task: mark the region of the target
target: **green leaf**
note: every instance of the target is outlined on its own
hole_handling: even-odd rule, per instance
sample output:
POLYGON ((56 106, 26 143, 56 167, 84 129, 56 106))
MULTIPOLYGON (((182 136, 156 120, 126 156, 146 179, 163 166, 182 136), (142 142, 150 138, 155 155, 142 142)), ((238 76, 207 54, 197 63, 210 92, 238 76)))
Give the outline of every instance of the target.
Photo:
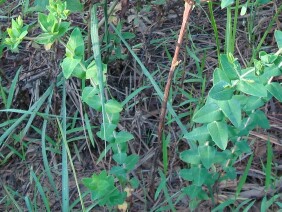
POLYGON ((115 206, 121 204, 125 201, 126 196, 126 192, 119 192, 119 191, 115 186, 115 182, 113 176, 107 175, 107 173, 104 169, 99 175, 93 174, 91 178, 86 178, 82 179, 82 183, 89 189, 90 189, 92 195, 92 199, 97 202, 101 206, 106 205, 110 207, 115 206))
POLYGON ((137 164, 139 160, 139 156, 134 154, 133 154, 131 155, 130 155, 126 158, 125 163, 125 167, 127 171, 129 171, 133 170, 136 165, 137 164))
POLYGON ((82 100, 88 104, 91 107, 98 111, 101 111, 101 106, 102 108, 100 97, 98 96, 99 90, 98 88, 89 87, 85 87, 83 90, 82 95, 82 100))
POLYGON ((221 152, 217 151, 216 151, 214 159, 214 163, 225 164, 226 164, 226 160, 227 162, 228 158, 231 158, 232 156, 230 151, 228 150, 226 150, 221 152))
POLYGON ((118 180, 123 179, 125 178, 126 180, 126 169, 125 171, 124 167, 120 166, 113 166, 110 170, 110 174, 111 174, 119 178, 120 179, 118 180))
MULTIPOLYGON (((260 82, 264 84, 268 83, 268 82, 271 77, 280 76, 282 72, 281 71, 279 67, 277 66, 279 65, 279 61, 277 65, 275 64, 268 66, 266 66, 264 67, 264 71, 262 75, 259 76, 260 82)), ((282 65, 282 60, 280 63, 281 63, 280 66, 282 65)), ((277 61, 279 60, 275 61, 276 64, 277 61)))
MULTIPOLYGON (((86 79, 91 79, 93 80, 95 84, 99 84, 98 79, 98 68, 95 61, 92 61, 88 66, 86 72, 86 79)), ((107 66, 106 64, 102 64, 103 72, 103 82, 107 81, 106 80, 107 66)))
POLYGON ((74 69, 71 75, 74 77, 81 79, 85 79, 86 75, 86 72, 84 70, 85 64, 84 66, 84 61, 81 61, 74 69))
POLYGON ((241 108, 240 104, 237 100, 233 99, 225 101, 218 101, 217 103, 218 105, 221 109, 224 114, 231 122, 234 126, 238 128, 241 124, 241 108))
POLYGON ((227 72, 225 72, 221 69, 220 68, 216 68, 213 73, 213 83, 214 85, 221 81, 224 81, 230 83, 230 80, 226 73, 227 72))
POLYGON ((246 4, 242 4, 242 7, 240 12, 240 16, 244 16, 246 14, 248 7, 248 2, 244 3, 246 4))
POLYGON ((212 139, 215 143, 220 149, 225 150, 227 146, 228 140, 228 131, 227 124, 224 122, 217 122, 216 121, 209 123, 207 126, 209 132, 212 138, 212 139))
POLYGON ((256 111, 249 116, 253 119, 252 120, 254 123, 255 124, 259 126, 264 129, 269 129, 270 127, 269 121, 268 120, 264 112, 260 110, 258 110, 256 111))
POLYGON ((221 110, 216 103, 209 103, 211 104, 204 105, 201 109, 197 111, 193 118, 193 121, 197 123, 209 123, 213 121, 217 121, 222 120, 223 116, 223 114, 221 111, 221 110))
POLYGON ((115 140, 116 143, 124 143, 129 141, 135 138, 134 137, 131 133, 125 131, 121 131, 117 133, 115 140))
POLYGON ((278 57, 278 55, 273 54, 269 54, 263 51, 259 52, 259 58, 260 58, 262 63, 266 65, 269 65, 274 63, 274 62, 278 57))
POLYGON ((190 149, 188 150, 186 150, 180 153, 180 159, 185 162, 189 164, 191 164, 195 165, 200 164, 200 156, 198 152, 194 150, 190 149))
POLYGON ((84 57, 84 50, 85 50, 83 37, 79 28, 77 26, 72 32, 66 46, 66 56, 71 58, 76 57, 83 59, 84 57))
POLYGON ((61 64, 62 69, 64 76, 66 79, 70 78, 70 77, 72 74, 74 70, 77 66, 80 63, 81 59, 77 59, 66 57, 61 64))
POLYGON ((260 107, 264 105, 265 104, 261 97, 251 96, 249 96, 247 101, 244 107, 243 106, 243 110, 247 112, 255 110, 260 107))
POLYGON ((221 3, 221 9, 223 9, 233 4, 234 2, 234 0, 222 0, 221 3))
POLYGON ((79 1, 81 0, 69 0, 65 1, 67 2, 67 9, 71 11, 72 12, 82 12, 83 10, 83 4, 79 1))
POLYGON ((51 32, 52 27, 54 26, 56 22, 56 18, 52 15, 51 14, 47 16, 47 15, 42 13, 38 13, 38 21, 43 32, 47 33, 51 32))
POLYGON ((120 164, 124 163, 127 157, 127 154, 125 153, 119 152, 121 153, 117 153, 113 155, 113 159, 119 164, 120 164))
POLYGON ((61 22, 61 23, 58 29, 58 33, 56 37, 57 38, 61 37, 68 31, 70 27, 70 23, 68 22, 61 22))
POLYGON ((138 179, 134 177, 129 180, 130 184, 132 187, 132 188, 137 189, 139 187, 140 183, 138 179))
POLYGON ((272 83, 266 85, 266 89, 279 101, 282 102, 282 88, 281 84, 276 82, 272 82, 272 83))
POLYGON ((266 4, 272 1, 270 0, 256 0, 256 3, 259 4, 266 4))
POLYGON ((194 167, 192 168, 193 176, 193 184, 197 186, 201 186, 205 183, 207 178, 208 178, 209 175, 208 172, 206 168, 202 168, 194 167))
POLYGON ((207 125, 203 125, 203 126, 195 128, 190 132, 185 134, 184 137, 185 139, 193 141, 197 141, 204 142, 210 139, 210 135, 207 128, 207 125))
POLYGON ((193 181, 193 185, 198 186, 202 186, 206 181, 209 176, 210 178, 210 176, 206 168, 194 167, 190 168, 192 169, 181 169, 179 173, 180 177, 188 181, 193 181))
POLYGON ((123 108, 121 104, 122 103, 120 103, 117 101, 113 99, 111 99, 107 101, 105 105, 106 113, 119 113, 121 112, 123 108))
POLYGON ((194 177, 193 178, 193 173, 192 169, 181 169, 179 172, 179 176, 185 180, 190 181, 192 181, 194 177))
POLYGON ((41 33, 40 35, 36 37, 35 41, 39 44, 45 44, 43 45, 49 44, 53 44, 55 42, 56 38, 56 36, 55 38, 52 34, 48 33, 41 33))
POLYGON ((232 98, 234 90, 236 89, 232 88, 230 84, 224 81, 220 81, 212 87, 209 93, 209 96, 214 99, 217 100, 228 100, 232 98))
POLYGON ((202 200, 204 199, 208 199, 209 198, 205 191, 204 192, 201 186, 191 185, 190 186, 183 188, 183 193, 184 193, 190 197, 188 198, 194 199, 198 198, 202 200))
POLYGON ((222 54, 221 56, 220 54, 220 61, 221 67, 224 72, 228 77, 229 79, 234 80, 239 79, 239 77, 235 69, 233 64, 229 62, 228 57, 226 54, 222 54))
POLYGON ((91 178, 86 178, 82 179, 83 184, 87 187, 92 190, 95 190, 97 194, 97 198, 98 198, 104 195, 105 193, 111 185, 112 183, 113 185, 114 180, 111 176, 107 176, 107 174, 105 170, 98 175, 94 174, 93 174, 91 178))
POLYGON ((200 157, 200 161, 201 160, 203 164, 206 169, 209 169, 214 162, 214 159, 216 151, 214 147, 205 145, 204 146, 200 146, 198 149, 200 157))
POLYGON ((245 140, 241 140, 237 142, 235 143, 237 144, 235 144, 238 150, 240 155, 244 153, 250 153, 251 151, 251 149, 247 141, 245 140))
POLYGON ((267 91, 263 84, 250 80, 248 80, 242 79, 242 81, 241 79, 237 85, 237 89, 242 92, 253 96, 262 97, 267 97, 267 91))
POLYGON ((110 123, 117 124, 119 122, 120 118, 120 113, 107 113, 107 119, 105 121, 106 123, 110 123))
POLYGON ((49 4, 49 0, 35 0, 33 4, 34 6, 40 8, 41 10, 45 10, 47 5, 49 4))
POLYGON ((122 35, 124 39, 131 39, 135 38, 135 34, 130 32, 123 32, 122 35))
POLYGON ((117 126, 118 125, 107 123, 102 123, 101 125, 101 129, 100 131, 96 133, 98 137, 102 139, 103 140, 110 142, 113 142, 114 140, 114 132, 117 126))
POLYGON ((280 50, 282 47, 282 31, 278 30, 277 31, 276 29, 274 34, 277 45, 280 50))

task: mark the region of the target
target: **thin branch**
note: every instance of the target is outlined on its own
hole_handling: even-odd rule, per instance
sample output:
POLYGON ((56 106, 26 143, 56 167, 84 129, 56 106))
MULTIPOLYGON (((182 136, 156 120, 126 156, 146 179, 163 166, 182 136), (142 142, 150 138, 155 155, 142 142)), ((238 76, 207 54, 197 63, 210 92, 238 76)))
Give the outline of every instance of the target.
POLYGON ((156 173, 157 161, 161 151, 162 147, 162 135, 163 131, 166 112, 169 93, 171 85, 171 83, 174 73, 175 69, 179 63, 178 56, 179 56, 180 48, 182 44, 184 35, 186 30, 186 26, 188 22, 189 16, 194 4, 194 0, 185 0, 185 8, 184 10, 182 23, 175 50, 174 56, 171 65, 167 81, 165 88, 160 117, 158 129, 158 145, 156 148, 156 152, 154 156, 152 169, 151 173, 150 192, 153 196, 155 190, 154 181, 154 180, 156 173))

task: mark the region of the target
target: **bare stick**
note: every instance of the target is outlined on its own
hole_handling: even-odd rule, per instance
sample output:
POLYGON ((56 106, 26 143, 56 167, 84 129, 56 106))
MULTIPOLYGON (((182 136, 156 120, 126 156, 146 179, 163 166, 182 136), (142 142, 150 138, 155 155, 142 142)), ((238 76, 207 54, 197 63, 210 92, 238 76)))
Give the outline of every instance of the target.
POLYGON ((158 129, 158 145, 156 149, 156 152, 154 156, 152 169, 151 174, 150 191, 151 195, 153 195, 155 190, 154 181, 155 176, 156 172, 157 162, 159 156, 162 148, 162 135, 163 131, 166 112, 169 93, 171 85, 171 83, 174 73, 175 69, 179 62, 178 57, 182 43, 188 21, 194 2, 193 0, 185 0, 185 8, 184 10, 182 23, 175 50, 174 56, 171 65, 167 81, 165 88, 160 117, 158 129))

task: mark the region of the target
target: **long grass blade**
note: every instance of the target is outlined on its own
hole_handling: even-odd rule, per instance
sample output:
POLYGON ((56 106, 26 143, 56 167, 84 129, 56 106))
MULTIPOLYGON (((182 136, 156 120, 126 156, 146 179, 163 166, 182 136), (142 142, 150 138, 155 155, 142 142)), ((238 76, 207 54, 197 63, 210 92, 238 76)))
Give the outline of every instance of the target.
POLYGON ((85 211, 85 208, 83 198, 81 194, 81 191, 80 190, 78 181, 77 176, 72 160, 71 154, 69 149, 67 139, 66 141, 66 136, 63 136, 64 133, 63 128, 61 124, 57 118, 57 121, 60 132, 62 135, 63 142, 66 149, 66 150, 70 164, 73 174, 77 188, 79 196, 81 207, 82 205, 82 211, 85 211))
POLYGON ((67 149, 66 136, 66 92, 66 88, 65 86, 66 82, 64 82, 63 85, 62 105, 62 130, 61 134, 62 138, 62 211, 64 212, 68 212, 69 210, 69 186, 68 167, 67 149))
MULTIPOLYGON (((48 119, 44 119, 42 128, 41 139, 41 150, 44 167, 45 170, 50 183, 58 199, 60 198, 60 196, 55 184, 55 183, 52 176, 50 167, 48 161, 46 147, 46 131, 48 119)), ((50 109, 52 100, 52 96, 53 92, 51 92, 49 96, 47 105, 45 109, 45 114, 48 114, 50 109)))
POLYGON ((10 87, 7 101, 6 109, 9 109, 11 107, 14 95, 16 89, 19 76, 19 74, 22 70, 22 66, 21 66, 16 73, 16 74, 13 80, 12 79, 12 83, 10 87))
POLYGON ((208 3, 210 15, 211 24, 213 28, 214 32, 214 34, 216 42, 217 50, 217 55, 219 59, 220 53, 220 48, 219 37, 217 25, 215 19, 213 12, 213 1, 209 1, 208 3))
POLYGON ((272 163, 273 153, 272 147, 270 142, 268 139, 267 146, 267 162, 265 170, 266 177, 265 182, 265 188, 268 189, 270 187, 271 183, 271 167, 272 163))
POLYGON ((249 171, 251 167, 251 165, 254 155, 252 154, 248 161, 247 165, 243 174, 241 178, 240 179, 239 183, 238 183, 236 191, 236 196, 235 194, 236 198, 237 198, 241 191, 241 188, 242 190, 244 184, 245 184, 248 174, 249 171))
POLYGON ((25 203, 27 207, 28 212, 33 212, 32 205, 32 204, 28 196, 26 196, 24 197, 25 203))
POLYGON ((34 181, 35 181, 35 185, 37 188, 44 204, 46 211, 50 212, 51 211, 50 209, 50 205, 46 195, 43 188, 36 175, 33 171, 32 169, 31 171, 31 175, 34 181))

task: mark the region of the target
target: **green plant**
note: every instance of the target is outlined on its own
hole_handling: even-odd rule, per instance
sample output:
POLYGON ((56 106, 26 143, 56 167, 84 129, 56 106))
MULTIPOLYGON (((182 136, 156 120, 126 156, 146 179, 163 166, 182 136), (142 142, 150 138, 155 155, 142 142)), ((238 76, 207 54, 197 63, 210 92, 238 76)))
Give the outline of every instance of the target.
MULTIPOLYGON (((81 100, 97 112, 102 112, 102 121, 100 129, 97 133, 98 137, 105 141, 105 149, 99 158, 98 162, 105 158, 109 150, 113 152, 113 158, 116 164, 108 173, 104 171, 99 174, 95 174, 90 178, 86 178, 82 180, 85 186, 91 191, 93 200, 100 205, 106 205, 111 207, 125 202, 127 196, 125 190, 131 187, 135 187, 139 182, 135 179, 128 176, 140 158, 136 155, 129 155, 127 152, 127 142, 133 139, 133 135, 128 132, 116 129, 120 118, 120 113, 123 109, 122 104, 114 99, 105 98, 105 92, 107 65, 102 62, 98 31, 98 20, 96 16, 97 5, 94 5, 91 11, 91 37, 94 60, 85 60, 84 55, 85 52, 84 39, 80 28, 75 27, 72 31, 66 44, 63 38, 71 28, 70 22, 65 21, 70 13, 67 9, 67 3, 59 0, 51 0, 48 7, 48 14, 38 13, 38 20, 42 33, 35 38, 27 38, 44 45, 46 50, 50 49, 54 44, 59 43, 63 45, 66 51, 65 56, 61 64, 62 72, 65 78, 76 77, 80 79, 89 81, 89 85, 82 87, 81 100)), ((67 212, 69 207, 68 184, 68 158, 71 159, 65 132, 66 132, 67 126, 65 106, 62 109, 62 123, 58 122, 62 138, 62 200, 63 198, 62 209, 67 212)), ((19 45, 27 33, 27 26, 23 27, 23 20, 19 17, 16 21, 12 20, 12 28, 7 30, 10 37, 6 39, 6 43, 11 51, 17 51, 19 45)), ((117 59, 125 58, 121 53, 119 38, 113 35, 114 45, 117 59)), ((52 185, 54 185, 46 159, 45 144, 43 149, 44 165, 50 181, 52 185)), ((47 209, 49 208, 42 187, 38 186, 40 192, 43 197, 47 209)), ((12 129, 0 137, 0 145, 4 140, 12 129)), ((127 39, 132 37, 131 33, 123 33, 124 38, 127 39)), ((66 98, 64 86, 63 91, 63 104, 66 98)), ((45 143, 45 137, 41 137, 44 145, 45 143)), ((46 129, 46 121, 44 124, 44 129, 46 129)), ((121 24, 117 26, 121 30, 121 24)), ((18 125, 22 119, 16 122, 18 125)), ((81 200, 83 210, 85 209, 81 200)), ((74 174, 76 172, 72 166, 74 174)), ((36 185, 40 185, 38 180, 36 185)), ((28 129, 29 125, 24 129, 28 129)), ((35 114, 31 116, 34 118, 35 114)))
MULTIPOLYGON (((193 208, 202 200, 213 196, 214 190, 214 185, 227 179, 232 179, 236 178, 235 170, 232 166, 233 162, 241 155, 250 151, 246 138, 251 130, 255 129, 258 126, 268 130, 269 123, 265 115, 259 108, 266 104, 274 96, 278 101, 282 102, 282 87, 280 83, 273 81, 273 77, 282 75, 282 69, 281 65, 282 57, 278 54, 281 50, 281 31, 276 31, 275 36, 279 49, 278 53, 274 54, 264 52, 260 52, 259 59, 255 61, 255 67, 250 67, 243 69, 235 58, 230 54, 220 56, 220 61, 221 67, 215 70, 213 76, 213 86, 209 91, 205 105, 196 112, 193 117, 195 128, 183 137, 197 143, 197 149, 186 150, 180 154, 180 158, 189 165, 187 169, 182 169, 179 173, 181 177, 192 183, 187 187, 183 188, 183 192, 187 194, 191 199, 191 207, 193 208), (203 186, 207 188, 203 190, 203 186)), ((235 193, 238 195, 240 190, 235 193)))
POLYGON ((22 42, 23 38, 28 34, 27 28, 28 30, 28 26, 23 26, 23 21, 21 17, 19 16, 16 20, 12 19, 12 27, 7 29, 7 33, 9 36, 9 37, 5 39, 5 44, 8 45, 10 50, 14 52, 19 52, 18 45, 22 42))

